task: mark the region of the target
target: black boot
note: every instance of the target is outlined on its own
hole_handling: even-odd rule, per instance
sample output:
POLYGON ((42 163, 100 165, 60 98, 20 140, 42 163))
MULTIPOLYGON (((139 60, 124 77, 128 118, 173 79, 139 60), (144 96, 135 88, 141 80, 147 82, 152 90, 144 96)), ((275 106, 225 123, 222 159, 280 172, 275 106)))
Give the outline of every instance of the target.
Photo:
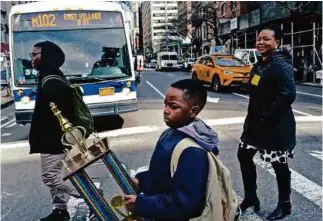
POLYGON ((245 194, 245 197, 239 207, 241 210, 243 212, 250 207, 254 207, 254 211, 257 212, 260 210, 260 203, 256 193, 257 186, 256 181, 257 177, 255 163, 254 165, 253 158, 254 156, 257 151, 256 150, 248 149, 243 149, 239 148, 238 153, 238 158, 240 163, 240 167, 242 175, 243 182, 245 194))
POLYGON ((290 171, 287 163, 282 163, 274 162, 276 163, 272 163, 272 165, 274 169, 276 174, 276 178, 278 186, 278 204, 276 208, 267 218, 269 220, 279 220, 285 218, 286 216, 291 214, 291 204, 290 200, 291 190, 291 173, 290 171))
POLYGON ((288 202, 279 202, 276 208, 267 218, 267 220, 279 220, 283 219, 287 216, 291 214, 291 205, 290 201, 286 201, 288 202))
POLYGON ((257 196, 256 196, 252 198, 245 198, 239 206, 239 207, 241 210, 243 212, 249 208, 249 207, 253 207, 253 209, 255 212, 259 212, 260 210, 260 204, 259 200, 257 196))
POLYGON ((63 210, 55 208, 52 212, 52 213, 47 216, 47 217, 40 219, 40 221, 69 221, 70 219, 70 218, 69 214, 67 210, 63 210))

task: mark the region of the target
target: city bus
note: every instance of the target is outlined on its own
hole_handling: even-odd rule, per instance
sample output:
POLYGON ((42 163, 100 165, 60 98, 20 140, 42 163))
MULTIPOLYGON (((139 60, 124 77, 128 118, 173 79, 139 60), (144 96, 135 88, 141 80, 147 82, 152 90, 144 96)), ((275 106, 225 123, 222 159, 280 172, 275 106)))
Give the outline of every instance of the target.
POLYGON ((112 2, 100 2, 94 1, 80 2, 68 1, 62 2, 46 1, 13 6, 9 16, 9 37, 10 57, 16 122, 23 125, 31 122, 33 110, 35 105, 35 98, 38 81, 38 72, 32 68, 30 54, 35 44, 44 41, 51 41, 60 46, 65 54, 65 62, 61 69, 71 84, 78 84, 83 94, 83 98, 92 113, 93 117, 119 114, 138 110, 135 76, 130 40, 129 16, 125 16, 126 13, 121 4, 112 2))

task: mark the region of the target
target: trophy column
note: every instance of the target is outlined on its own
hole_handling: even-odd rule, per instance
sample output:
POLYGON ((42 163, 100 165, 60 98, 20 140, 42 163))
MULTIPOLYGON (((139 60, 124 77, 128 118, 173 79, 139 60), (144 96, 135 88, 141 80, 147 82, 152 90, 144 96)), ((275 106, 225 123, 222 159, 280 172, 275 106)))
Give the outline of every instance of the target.
POLYGON ((69 179, 85 201, 95 214, 98 219, 102 221, 106 221, 108 220, 115 221, 119 221, 118 217, 117 217, 113 211, 113 210, 107 203, 97 189, 92 181, 84 170, 80 170, 67 178, 69 179))
POLYGON ((85 168, 101 159, 105 164, 125 194, 136 194, 136 188, 126 171, 123 167, 120 162, 108 146, 107 138, 101 139, 95 133, 95 138, 92 145, 88 147, 85 138, 86 130, 82 127, 78 126, 74 126, 66 119, 62 115, 55 104, 51 102, 50 106, 53 113, 58 119, 62 129, 64 132, 61 141, 65 146, 70 146, 77 149, 77 155, 71 156, 69 150, 63 150, 67 156, 67 160, 61 160, 66 171, 63 180, 70 180, 76 189, 78 191, 89 207, 100 221, 119 221, 120 219, 116 215, 115 211, 121 216, 123 221, 142 221, 142 218, 133 216, 125 207, 124 202, 121 196, 114 197, 111 201, 112 207, 107 203, 86 172, 85 168), (124 207, 126 214, 121 211, 124 207))

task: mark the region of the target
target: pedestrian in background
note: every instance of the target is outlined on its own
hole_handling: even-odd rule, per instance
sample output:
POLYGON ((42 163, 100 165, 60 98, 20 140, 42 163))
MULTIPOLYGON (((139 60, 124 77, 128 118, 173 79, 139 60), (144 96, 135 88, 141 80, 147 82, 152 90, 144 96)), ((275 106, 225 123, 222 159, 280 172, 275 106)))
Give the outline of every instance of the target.
POLYGON ((62 112, 65 118, 73 122, 72 92, 67 84, 67 80, 59 68, 62 66, 65 60, 65 56, 60 47, 50 41, 46 41, 35 44, 31 56, 32 67, 39 71, 38 78, 38 83, 35 107, 32 119, 29 137, 30 149, 30 154, 40 153, 41 157, 41 178, 43 182, 50 190, 52 199, 53 211, 45 218, 40 221, 68 221, 70 217, 66 207, 70 195, 79 198, 79 194, 69 181, 64 183, 62 171, 63 165, 61 161, 65 159, 66 155, 63 151, 66 147, 61 143, 61 139, 63 132, 57 118, 53 114, 50 108, 50 103, 54 102, 62 112), (51 74, 56 77, 46 81, 42 80, 51 74))
POLYGON ((266 27, 261 30, 257 38, 256 46, 262 57, 255 65, 252 70, 250 76, 249 89, 250 97, 248 109, 238 150, 238 157, 240 164, 242 175, 245 194, 245 198, 240 205, 240 209, 244 211, 248 208, 253 206, 255 211, 260 211, 260 203, 256 193, 256 168, 253 159, 254 155, 259 151, 261 159, 272 164, 275 172, 278 186, 278 204, 276 208, 267 218, 269 220, 275 220, 282 219, 291 213, 291 203, 290 199, 291 189, 291 173, 288 166, 287 157, 293 157, 293 150, 296 144, 296 125, 291 105, 295 101, 296 93, 291 56, 288 52, 278 50, 283 33, 279 28, 273 27, 266 27))

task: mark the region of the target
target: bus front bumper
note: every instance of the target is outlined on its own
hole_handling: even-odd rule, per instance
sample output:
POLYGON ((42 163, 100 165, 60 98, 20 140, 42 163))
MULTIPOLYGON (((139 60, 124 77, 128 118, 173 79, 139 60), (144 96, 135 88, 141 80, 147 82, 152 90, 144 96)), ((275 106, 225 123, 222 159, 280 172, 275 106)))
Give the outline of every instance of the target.
MULTIPOLYGON (((93 117, 111 115, 116 115, 129 112, 133 112, 138 110, 138 104, 136 99, 132 101, 113 103, 107 103, 93 104, 89 104, 88 106, 93 117)), ((18 110, 15 112, 16 122, 18 124, 24 125, 30 123, 31 123, 32 118, 33 110, 18 110)))

